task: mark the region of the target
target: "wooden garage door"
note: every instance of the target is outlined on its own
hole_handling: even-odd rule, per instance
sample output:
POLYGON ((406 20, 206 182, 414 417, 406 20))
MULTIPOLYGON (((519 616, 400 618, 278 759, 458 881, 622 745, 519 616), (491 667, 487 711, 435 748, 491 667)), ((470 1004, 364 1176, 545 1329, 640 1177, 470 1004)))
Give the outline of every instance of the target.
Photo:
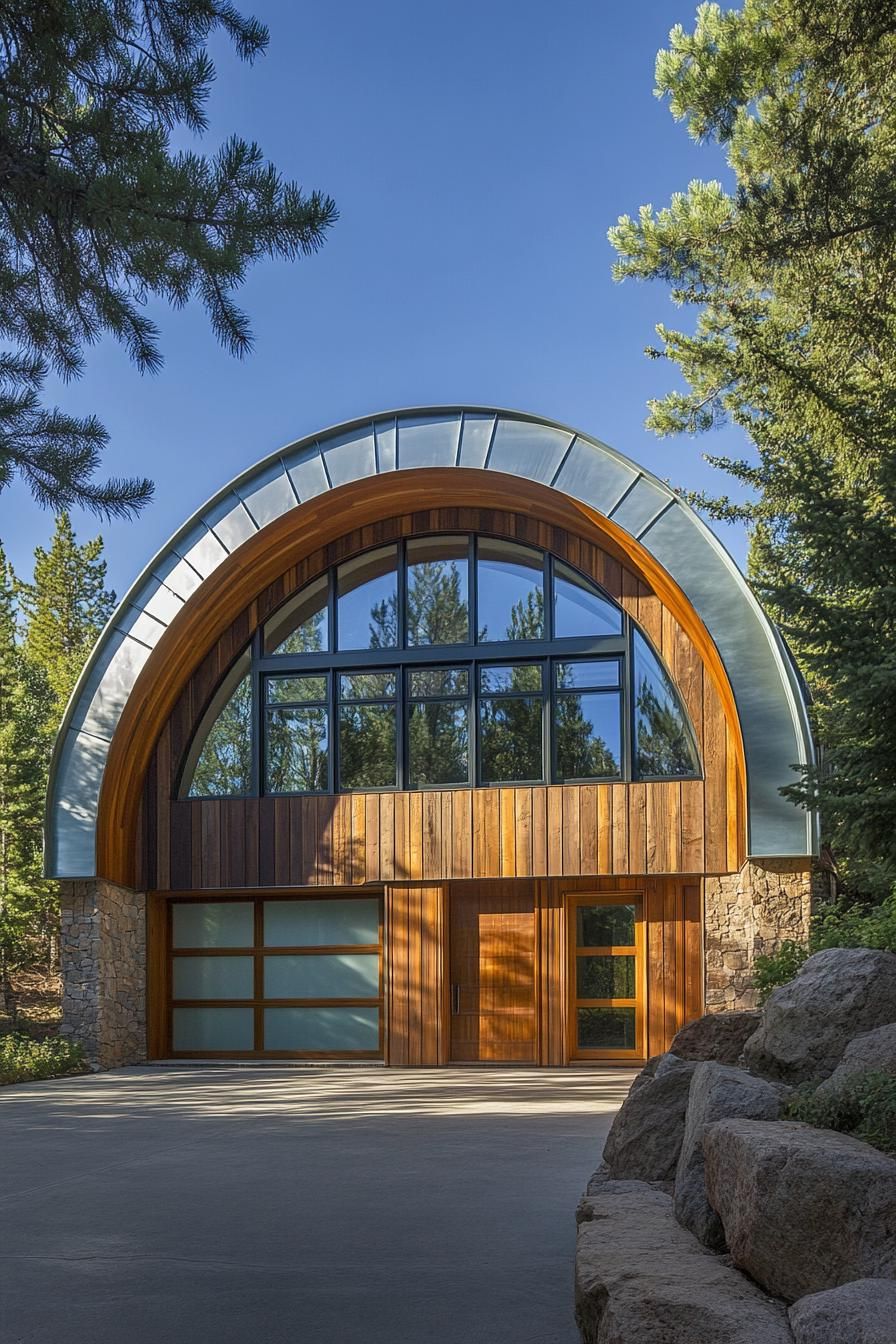
POLYGON ((175 1057, 244 1058, 380 1058, 383 1050, 382 902, 378 896, 344 897, 174 899, 169 902, 168 943, 169 950, 168 1053, 175 1057))
POLYGON ((486 1061, 535 1063, 536 1055, 534 888, 530 882, 516 881, 452 885, 450 893, 451 1059, 456 1062, 486 1061))

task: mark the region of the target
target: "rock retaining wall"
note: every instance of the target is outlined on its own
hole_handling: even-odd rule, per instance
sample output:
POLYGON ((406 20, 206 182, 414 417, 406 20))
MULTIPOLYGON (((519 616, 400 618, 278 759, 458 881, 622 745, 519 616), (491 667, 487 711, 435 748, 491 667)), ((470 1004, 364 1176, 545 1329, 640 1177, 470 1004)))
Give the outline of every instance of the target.
POLYGON ((99 1069, 142 1061, 146 1056, 146 932, 145 895, 100 879, 62 881, 61 955, 63 990, 61 1033, 81 1043, 89 1063, 99 1069))
POLYGON ((705 938, 705 1004, 707 1012, 716 1012, 756 1008, 757 996, 753 984, 753 967, 756 955, 773 953, 787 938, 805 942, 814 898, 821 895, 820 885, 825 881, 823 875, 815 874, 804 859, 763 860, 746 862, 738 873, 706 878, 704 890, 705 938))

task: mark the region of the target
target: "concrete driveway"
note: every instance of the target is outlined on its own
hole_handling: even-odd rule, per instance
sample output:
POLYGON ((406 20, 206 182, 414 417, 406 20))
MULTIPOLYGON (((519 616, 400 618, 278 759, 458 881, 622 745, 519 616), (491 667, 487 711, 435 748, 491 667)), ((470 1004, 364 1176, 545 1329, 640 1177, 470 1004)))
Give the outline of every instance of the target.
POLYGON ((365 1068, 133 1068, 96 1076, 6 1088, 0 1091, 0 1337, 2 1344, 268 1344, 573 1344, 572 1271, 575 1202, 599 1159, 604 1134, 634 1075, 630 1070, 451 1069, 406 1071, 365 1068))

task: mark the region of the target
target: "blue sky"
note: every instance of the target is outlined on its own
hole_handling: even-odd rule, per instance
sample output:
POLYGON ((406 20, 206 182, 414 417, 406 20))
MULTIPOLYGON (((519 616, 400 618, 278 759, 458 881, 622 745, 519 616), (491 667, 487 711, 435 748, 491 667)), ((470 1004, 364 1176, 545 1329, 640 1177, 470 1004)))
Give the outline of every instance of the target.
MULTIPOLYGON (((718 431, 711 440, 658 440, 644 429, 645 401, 673 385, 674 369, 643 357, 656 321, 676 322, 676 312, 662 287, 612 283, 607 227, 645 201, 660 205, 691 179, 725 174, 717 149, 696 146, 652 92, 654 56, 676 21, 691 27, 696 0, 554 0, 455 0, 450 6, 407 0, 336 0, 326 5, 260 0, 240 6, 264 19, 272 32, 268 54, 251 67, 237 61, 222 40, 214 44, 217 74, 203 147, 209 153, 232 131, 257 140, 284 175, 333 194, 342 214, 321 254, 295 264, 261 263, 237 297, 250 314, 256 343, 253 355, 238 362, 218 346, 198 304, 179 314, 155 305, 166 363, 160 375, 140 376, 111 341, 91 350, 84 379, 49 391, 66 410, 98 413, 112 434, 105 473, 148 474, 156 481, 156 499, 136 521, 102 524, 84 514, 73 518, 80 537, 103 533, 111 583, 120 594, 181 522, 235 473, 292 440, 344 419, 405 405, 476 402, 535 411, 596 435, 677 485, 690 488, 725 484, 701 462, 701 451, 743 447, 736 430, 718 431)), ((0 495, 0 534, 17 572, 30 573, 32 547, 50 536, 52 524, 18 483, 0 495)), ((739 528, 719 531, 741 564, 745 541, 739 528)))

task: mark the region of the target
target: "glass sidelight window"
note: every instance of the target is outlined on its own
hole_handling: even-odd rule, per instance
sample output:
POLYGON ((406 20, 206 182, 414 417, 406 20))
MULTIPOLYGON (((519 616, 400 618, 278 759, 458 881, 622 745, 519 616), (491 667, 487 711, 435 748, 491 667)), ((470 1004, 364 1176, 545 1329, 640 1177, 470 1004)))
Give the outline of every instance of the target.
POLYGON ((170 1049, 173 1054, 196 1057, 202 1055, 379 1057, 382 1053, 382 915, 379 897, 352 897, 199 901, 174 899, 170 907, 170 1049))
POLYGON ((643 1054, 644 1026, 643 955, 643 919, 640 897, 575 895, 570 908, 570 929, 571 1057, 576 1058, 640 1058, 643 1054))

